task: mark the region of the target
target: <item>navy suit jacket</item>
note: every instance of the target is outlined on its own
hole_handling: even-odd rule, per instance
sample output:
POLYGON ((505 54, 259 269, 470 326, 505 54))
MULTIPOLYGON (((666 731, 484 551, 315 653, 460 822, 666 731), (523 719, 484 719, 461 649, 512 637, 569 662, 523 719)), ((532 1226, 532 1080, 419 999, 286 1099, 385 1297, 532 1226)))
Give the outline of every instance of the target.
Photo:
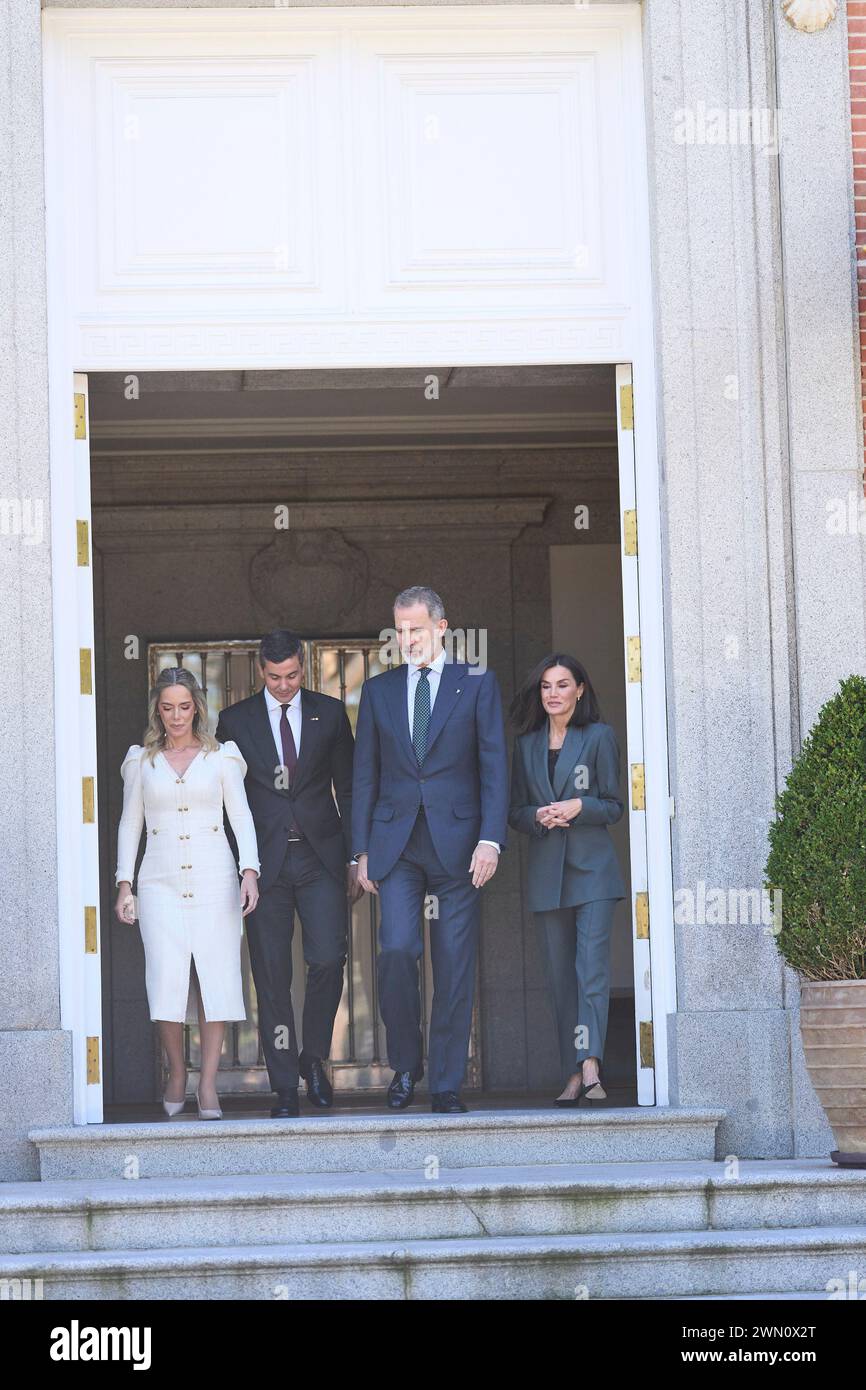
POLYGON ((443 865, 454 877, 465 877, 478 839, 492 840, 504 848, 507 835, 508 799, 507 754, 499 688, 493 672, 446 660, 432 710, 427 750, 423 764, 419 766, 409 734, 407 695, 407 668, 404 664, 370 679, 363 685, 356 731, 353 785, 353 852, 368 854, 368 876, 376 881, 390 872, 405 847, 422 803, 434 846, 443 865))
POLYGON ((548 730, 546 719, 541 729, 516 738, 514 749, 509 825, 529 836, 527 895, 530 910, 540 912, 559 908, 566 863, 581 872, 585 900, 626 897, 626 891, 608 826, 619 821, 625 808, 620 792, 620 768, 618 744, 613 727, 601 721, 568 728, 555 768, 553 785, 548 777, 548 730), (538 806, 576 797, 582 799, 582 810, 568 827, 546 828, 536 820, 538 806))
POLYGON ((301 695, 301 745, 291 790, 275 786, 275 770, 279 762, 263 689, 221 711, 215 736, 220 741, 235 740, 248 766, 244 787, 255 825, 261 864, 259 887, 261 893, 276 881, 286 853, 287 836, 292 816, 325 867, 342 883, 345 879, 350 837, 353 740, 346 709, 340 700, 303 687, 301 695))

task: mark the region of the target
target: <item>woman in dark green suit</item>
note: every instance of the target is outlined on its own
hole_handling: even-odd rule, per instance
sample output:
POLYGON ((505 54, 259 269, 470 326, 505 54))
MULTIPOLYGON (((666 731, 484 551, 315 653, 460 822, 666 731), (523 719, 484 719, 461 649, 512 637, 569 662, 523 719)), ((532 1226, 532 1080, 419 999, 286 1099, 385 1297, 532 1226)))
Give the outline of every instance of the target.
POLYGON ((583 1096, 594 1102, 607 1098, 598 1074, 607 1031, 610 979, 610 936, 615 902, 627 895, 608 827, 621 818, 619 749, 614 730, 601 719, 597 700, 585 668, 569 654, 551 653, 530 674, 510 705, 518 735, 514 749, 509 824, 529 837, 527 897, 535 919, 553 1002, 564 1085, 556 1105, 576 1105, 583 1096))

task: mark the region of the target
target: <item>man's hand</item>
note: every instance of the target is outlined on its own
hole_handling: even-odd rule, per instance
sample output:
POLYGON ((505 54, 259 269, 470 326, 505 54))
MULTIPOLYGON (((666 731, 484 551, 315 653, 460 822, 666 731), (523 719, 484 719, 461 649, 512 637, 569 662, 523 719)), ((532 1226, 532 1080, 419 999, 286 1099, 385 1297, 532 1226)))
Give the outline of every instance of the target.
POLYGON ((357 867, 357 880, 362 890, 365 891, 378 894, 378 884, 367 877, 367 873, 368 855, 366 853, 358 856, 357 867))
POLYGON ((350 904, 354 904, 363 896, 364 888, 359 880, 358 865, 354 863, 350 863, 347 867, 346 878, 346 891, 350 904))
POLYGON ((474 888, 479 888, 492 878, 498 866, 499 856, 499 851, 489 844, 479 843, 473 852, 469 868, 474 888))

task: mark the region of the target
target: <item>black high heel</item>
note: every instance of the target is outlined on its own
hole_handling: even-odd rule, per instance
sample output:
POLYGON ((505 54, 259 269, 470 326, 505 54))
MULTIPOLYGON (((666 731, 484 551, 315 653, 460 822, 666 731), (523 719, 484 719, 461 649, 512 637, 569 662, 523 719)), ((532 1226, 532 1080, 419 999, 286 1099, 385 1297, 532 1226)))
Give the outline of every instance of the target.
POLYGON ((576 1108, 579 1101, 582 1088, 582 1079, 581 1086, 574 1097, 560 1098, 555 1099, 553 1103, 555 1107, 564 1108, 576 1108))
POLYGON ((602 1085, 599 1071, 599 1078, 588 1085, 582 1082, 581 1086, 576 1099, 579 1102, 582 1098, 586 1098, 593 1105, 603 1103, 607 1098, 607 1094, 602 1085))

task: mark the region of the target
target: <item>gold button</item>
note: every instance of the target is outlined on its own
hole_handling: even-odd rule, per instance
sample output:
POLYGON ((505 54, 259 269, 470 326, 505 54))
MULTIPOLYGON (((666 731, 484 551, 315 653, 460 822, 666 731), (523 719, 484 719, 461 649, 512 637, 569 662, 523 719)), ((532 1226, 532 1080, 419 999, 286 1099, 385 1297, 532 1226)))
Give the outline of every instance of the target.
POLYGON ((213 829, 215 832, 218 831, 219 827, 217 826, 213 826, 213 829))
POLYGON ((184 779, 182 778, 180 779, 179 780, 182 785, 184 783, 184 779))
POLYGON ((176 778, 176 783, 179 784, 181 780, 180 778, 176 778))
POLYGON ((194 894, 193 892, 189 892, 187 896, 191 898, 195 895, 194 894))
POLYGON ((186 892, 183 892, 182 897, 185 898, 188 896, 186 892))

